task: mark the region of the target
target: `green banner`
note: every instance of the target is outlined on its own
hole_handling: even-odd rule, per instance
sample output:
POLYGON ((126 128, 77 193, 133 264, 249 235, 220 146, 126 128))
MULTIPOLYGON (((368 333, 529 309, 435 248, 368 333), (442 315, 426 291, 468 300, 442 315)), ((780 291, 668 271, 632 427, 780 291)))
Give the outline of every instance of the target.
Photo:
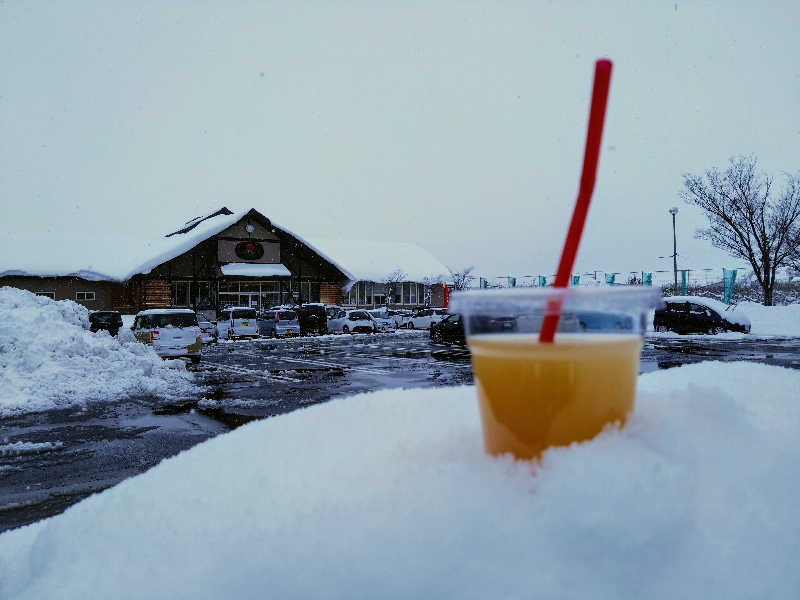
POLYGON ((643 272, 642 275, 642 285, 648 287, 652 287, 652 281, 653 273, 651 272, 643 272))
POLYGON ((687 293, 687 286, 688 274, 688 270, 681 270, 681 295, 686 297, 687 293))
POLYGON ((733 290, 735 283, 737 273, 736 269, 723 269, 724 297, 724 301, 726 304, 730 304, 733 290))
POLYGON ((544 276, 539 276, 538 279, 538 283, 539 287, 546 287, 547 283, 547 278, 544 276))
POLYGON ((580 275, 572 275, 572 285, 575 286, 579 285, 580 281, 580 275))
POLYGON ((615 278, 616 274, 614 273, 606 273, 605 276, 605 280, 607 285, 614 285, 615 281, 615 278))
POLYGON ((509 277, 507 278, 509 287, 512 288, 516 287, 516 278, 514 277, 509 277))
POLYGON ((488 288, 488 280, 485 278, 481 278, 483 277, 479 278, 479 288, 483 289, 488 288))

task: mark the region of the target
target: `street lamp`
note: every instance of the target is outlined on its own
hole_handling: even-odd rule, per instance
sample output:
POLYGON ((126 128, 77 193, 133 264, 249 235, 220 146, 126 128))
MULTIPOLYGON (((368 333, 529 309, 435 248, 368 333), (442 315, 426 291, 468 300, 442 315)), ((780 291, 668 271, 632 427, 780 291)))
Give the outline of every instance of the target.
POLYGON ((673 250, 674 272, 674 293, 678 294, 677 293, 677 256, 676 243, 675 222, 675 218, 678 212, 678 207, 671 207, 668 212, 672 215, 673 235, 673 250))

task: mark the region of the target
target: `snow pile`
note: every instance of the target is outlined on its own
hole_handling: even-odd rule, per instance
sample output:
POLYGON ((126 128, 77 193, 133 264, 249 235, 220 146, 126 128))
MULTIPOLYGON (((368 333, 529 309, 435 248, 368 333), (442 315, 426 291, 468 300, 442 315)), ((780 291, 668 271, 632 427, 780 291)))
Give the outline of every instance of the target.
POLYGON ((105 333, 92 334, 88 330, 88 312, 85 307, 70 301, 56 301, 15 288, 1 287, 0 292, 0 416, 84 404, 91 401, 107 401, 135 395, 151 395, 167 397, 193 394, 199 391, 182 361, 163 361, 149 347, 135 342, 123 343, 105 333))
POLYGON ((483 452, 474 387, 392 390, 357 396, 251 424, 206 442, 73 507, 60 516, 0 535, 0 597, 19 598, 417 598, 796 598, 800 583, 800 525, 798 465, 800 461, 800 372, 750 363, 704 363, 642 375, 635 411, 624 430, 611 429, 589 442, 547 451, 540 466, 487 457, 483 452))
POLYGON ((753 302, 739 302, 736 309, 749 316, 752 325, 751 334, 758 335, 768 335, 794 337, 800 337, 800 304, 794 304, 782 306, 773 306, 769 307, 753 302))

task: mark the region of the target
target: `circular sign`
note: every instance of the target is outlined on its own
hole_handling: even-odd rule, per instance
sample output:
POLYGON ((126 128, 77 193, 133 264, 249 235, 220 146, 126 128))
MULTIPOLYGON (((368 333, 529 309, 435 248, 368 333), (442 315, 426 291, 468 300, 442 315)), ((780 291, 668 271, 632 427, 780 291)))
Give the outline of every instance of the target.
POLYGON ((235 248, 235 252, 238 257, 245 260, 259 260, 264 254, 264 248, 260 243, 251 241, 243 241, 236 244, 235 248))

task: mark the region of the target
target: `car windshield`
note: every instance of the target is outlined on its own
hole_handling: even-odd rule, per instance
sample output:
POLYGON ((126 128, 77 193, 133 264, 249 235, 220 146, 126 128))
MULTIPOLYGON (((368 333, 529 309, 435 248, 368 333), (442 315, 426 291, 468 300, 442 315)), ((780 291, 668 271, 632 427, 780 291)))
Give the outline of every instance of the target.
POLYGON ((290 311, 283 311, 278 313, 278 318, 281 320, 295 320, 297 317, 295 313, 290 311))
POLYGON ((176 327, 181 328, 185 327, 198 326, 196 314, 184 313, 172 313, 170 314, 157 314, 151 315, 152 323, 152 327, 176 327))
POLYGON ((370 313, 373 317, 383 319, 387 319, 389 318, 389 314, 385 311, 371 311, 370 313))
POLYGON ((90 315, 90 320, 94 322, 108 324, 108 323, 117 322, 121 320, 120 316, 115 313, 95 313, 90 315))
POLYGON ((245 309, 243 310, 234 310, 232 314, 232 319, 256 319, 256 311, 253 309, 245 309))
POLYGON ((208 319, 206 319, 203 315, 197 314, 197 319, 200 324, 200 322, 205 323, 209 323, 208 319))

